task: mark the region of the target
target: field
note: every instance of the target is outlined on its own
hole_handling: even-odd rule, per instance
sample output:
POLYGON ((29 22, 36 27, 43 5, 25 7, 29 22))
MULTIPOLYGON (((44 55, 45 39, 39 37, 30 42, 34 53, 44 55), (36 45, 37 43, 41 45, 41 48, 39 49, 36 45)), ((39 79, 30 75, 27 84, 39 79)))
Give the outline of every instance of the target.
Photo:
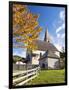
POLYGON ((42 70, 38 73, 40 74, 34 79, 28 82, 26 85, 36 85, 39 84, 37 85, 42 84, 48 84, 52 83, 50 84, 57 83, 64 83, 65 79, 65 70, 42 70))

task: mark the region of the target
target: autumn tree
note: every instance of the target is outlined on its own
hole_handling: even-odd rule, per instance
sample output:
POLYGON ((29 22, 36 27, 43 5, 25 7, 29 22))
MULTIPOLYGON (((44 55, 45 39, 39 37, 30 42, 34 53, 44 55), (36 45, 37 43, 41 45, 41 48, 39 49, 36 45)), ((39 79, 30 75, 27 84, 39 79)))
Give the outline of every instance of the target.
POLYGON ((31 13, 27 7, 27 5, 13 4, 13 38, 16 43, 19 43, 16 45, 17 44, 12 45, 15 47, 26 48, 32 49, 36 49, 37 47, 34 42, 34 40, 38 39, 39 34, 42 29, 39 25, 38 20, 39 15, 38 15, 31 13))

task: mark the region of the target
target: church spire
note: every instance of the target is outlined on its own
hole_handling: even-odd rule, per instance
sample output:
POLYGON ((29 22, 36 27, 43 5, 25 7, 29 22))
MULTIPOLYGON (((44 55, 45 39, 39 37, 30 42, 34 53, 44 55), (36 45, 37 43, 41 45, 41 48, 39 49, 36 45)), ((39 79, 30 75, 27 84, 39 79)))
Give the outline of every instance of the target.
POLYGON ((46 42, 50 42, 50 38, 48 32, 48 28, 46 28, 46 30, 44 40, 46 42))

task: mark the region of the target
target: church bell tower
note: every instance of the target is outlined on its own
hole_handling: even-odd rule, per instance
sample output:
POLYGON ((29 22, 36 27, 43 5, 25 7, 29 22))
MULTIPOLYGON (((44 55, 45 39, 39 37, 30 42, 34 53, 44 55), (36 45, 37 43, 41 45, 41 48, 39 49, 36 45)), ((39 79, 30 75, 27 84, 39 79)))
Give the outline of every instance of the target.
POLYGON ((45 34, 44 41, 46 42, 50 42, 51 40, 48 32, 48 28, 47 27, 45 34))

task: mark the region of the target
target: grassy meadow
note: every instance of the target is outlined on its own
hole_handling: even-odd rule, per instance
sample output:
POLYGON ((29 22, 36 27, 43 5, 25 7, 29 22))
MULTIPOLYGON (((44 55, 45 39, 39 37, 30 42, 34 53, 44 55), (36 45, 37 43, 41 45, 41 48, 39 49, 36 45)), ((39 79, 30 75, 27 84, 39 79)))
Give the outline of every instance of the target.
POLYGON ((64 83, 65 81, 65 70, 64 69, 62 70, 42 70, 40 71, 38 76, 34 79, 28 82, 26 85, 36 85, 43 84, 47 84, 60 83, 64 83))

